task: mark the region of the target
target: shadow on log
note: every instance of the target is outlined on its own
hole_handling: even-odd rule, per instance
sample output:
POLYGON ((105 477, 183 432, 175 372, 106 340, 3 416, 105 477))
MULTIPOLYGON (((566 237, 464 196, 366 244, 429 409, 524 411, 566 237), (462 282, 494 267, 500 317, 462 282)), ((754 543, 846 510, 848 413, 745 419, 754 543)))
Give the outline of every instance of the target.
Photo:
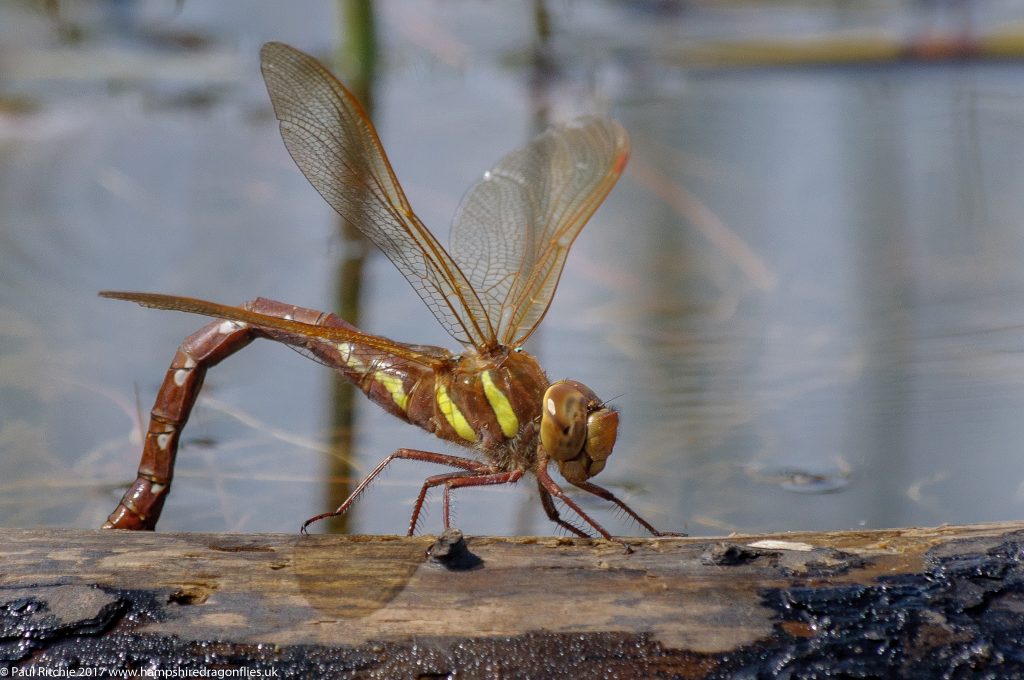
POLYGON ((247 668, 282 677, 432 678, 437 677, 779 677, 1023 677, 1024 669, 1024 522, 924 529, 694 538, 628 539, 633 555, 612 542, 549 538, 460 538, 122 533, 109 531, 0 529, 0 668, 40 666, 79 669, 247 668), (469 568, 451 568, 451 554, 469 568))

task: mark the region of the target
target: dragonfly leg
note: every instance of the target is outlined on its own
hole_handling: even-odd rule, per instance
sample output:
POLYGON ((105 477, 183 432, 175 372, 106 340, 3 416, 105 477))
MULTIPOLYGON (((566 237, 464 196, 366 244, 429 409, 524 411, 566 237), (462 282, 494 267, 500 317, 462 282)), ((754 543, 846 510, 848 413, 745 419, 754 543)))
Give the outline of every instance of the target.
MULTIPOLYGON (((416 500, 411 518, 407 536, 413 536, 417 527, 422 509, 425 503, 426 496, 429 490, 434 487, 443 484, 449 480, 467 476, 466 472, 461 471, 453 472, 436 475, 428 478, 424 483, 416 500)), ((470 474, 486 474, 490 469, 485 466, 484 470, 474 471, 470 474)))
POLYGON ((517 482, 525 473, 521 470, 514 470, 501 472, 466 474, 453 476, 444 482, 445 486, 443 497, 443 505, 444 527, 447 531, 450 526, 450 493, 452 489, 476 486, 511 484, 517 482))
POLYGON ((575 486, 608 501, 613 503, 654 536, 678 536, 679 534, 668 532, 661 532, 657 530, 624 502, 615 496, 611 491, 590 482, 583 481, 581 482, 572 482, 575 486))
POLYGON ((550 493, 540 484, 538 484, 541 502, 544 509, 549 519, 571 533, 583 538, 590 538, 589 534, 574 525, 561 517, 553 501, 550 493))
POLYGON ((575 502, 570 498, 564 492, 550 476, 547 470, 547 460, 542 458, 535 471, 537 478, 542 490, 557 498, 561 501, 580 517, 584 521, 592 527, 602 536, 608 540, 614 540, 610 534, 605 528, 592 518, 575 502))
MULTIPOLYGON (((306 520, 301 526, 300 531, 305 534, 309 525, 327 518, 339 516, 348 511, 358 498, 374 480, 391 462, 397 459, 421 461, 458 468, 476 474, 487 474, 493 469, 481 462, 461 457, 433 452, 403 448, 395 451, 380 462, 359 484, 346 500, 334 511, 319 514, 306 520)), ((413 529, 429 487, 425 484, 415 505, 410 528, 413 529)), ((464 473, 456 473, 456 476, 465 476, 464 473)))
MULTIPOLYGON (((102 528, 138 530, 151 530, 155 528, 171 484, 180 434, 187 421, 201 389, 207 370, 246 346, 256 338, 269 335, 262 329, 228 321, 216 320, 186 338, 176 352, 155 400, 136 478, 102 528)), ((345 322, 336 316, 260 298, 245 305, 251 310, 278 317, 285 317, 308 323, 329 326, 348 326, 345 322)))

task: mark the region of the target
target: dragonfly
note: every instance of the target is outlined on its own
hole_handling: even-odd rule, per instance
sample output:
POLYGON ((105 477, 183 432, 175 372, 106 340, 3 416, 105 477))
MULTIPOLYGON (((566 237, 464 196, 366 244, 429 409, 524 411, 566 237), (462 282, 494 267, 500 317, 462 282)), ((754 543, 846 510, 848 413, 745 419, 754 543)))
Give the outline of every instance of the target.
POLYGON ((454 217, 447 250, 414 213, 389 161, 374 126, 355 96, 316 59, 286 44, 271 41, 261 48, 261 69, 286 148, 306 178, 334 210, 355 226, 391 260, 444 328, 463 347, 457 354, 442 347, 405 343, 361 331, 338 316, 262 298, 237 306, 157 293, 101 291, 102 297, 135 302, 147 307, 193 313, 217 319, 182 341, 155 399, 137 475, 103 528, 151 531, 156 526, 171 485, 180 434, 197 399, 207 370, 259 337, 283 343, 336 370, 388 413, 472 452, 470 457, 402 447, 384 458, 337 508, 306 520, 302 532, 313 522, 345 513, 389 464, 398 459, 445 465, 450 471, 425 478, 414 504, 407 535, 415 534, 428 491, 442 486, 444 528, 450 528, 451 492, 462 488, 516 483, 529 473, 535 478, 546 517, 572 535, 613 537, 550 476, 553 465, 567 483, 613 504, 652 535, 664 535, 610 491, 589 481, 605 467, 618 435, 619 413, 578 380, 550 381, 536 358, 522 348, 545 317, 573 242, 622 174, 629 156, 629 137, 619 122, 607 117, 586 117, 546 130, 522 148, 505 156, 468 191, 454 217), (575 516, 562 517, 567 507, 575 516))

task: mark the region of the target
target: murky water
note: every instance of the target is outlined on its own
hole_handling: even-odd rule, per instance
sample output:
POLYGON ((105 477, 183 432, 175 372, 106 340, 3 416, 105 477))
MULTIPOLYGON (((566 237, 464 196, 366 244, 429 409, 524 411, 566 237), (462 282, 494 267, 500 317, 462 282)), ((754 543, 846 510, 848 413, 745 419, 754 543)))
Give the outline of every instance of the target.
MULTIPOLYGON (((667 14, 612 4, 552 4, 547 38, 525 7, 489 3, 413 4, 379 4, 375 118, 397 171, 422 219, 442 235, 465 188, 504 153, 524 143, 545 121, 608 110, 630 130, 635 148, 630 169, 575 245, 554 304, 531 347, 553 376, 581 379, 622 409, 621 439, 601 480, 662 528, 709 534, 735 530, 833 529, 1009 519, 1024 515, 1024 285, 1024 66, 1015 61, 887 62, 866 66, 696 68, 684 57, 694 35, 741 34, 742 15, 699 6, 667 14)), ((310 4, 302 16, 272 3, 146 2, 131 6, 97 3, 57 16, 9 4, 0 14, 0 525, 96 527, 113 507, 139 461, 140 426, 177 344, 203 321, 96 298, 103 288, 172 292, 236 303, 260 295, 320 309, 337 309, 339 269, 347 256, 335 216, 299 174, 282 146, 258 72, 258 46, 279 39, 328 59, 348 28, 330 3, 310 4)), ((338 429, 330 371, 283 347, 258 342, 212 371, 188 430, 161 530, 295 531, 302 519, 327 509, 344 486, 338 456, 364 471, 398 446, 451 450, 364 401, 356 401, 349 452, 332 447, 338 429)), ((450 345, 422 303, 384 257, 370 256, 364 274, 359 325, 370 331, 409 341, 450 345)), ((465 491, 457 497, 456 522, 468 533, 551 533, 531 483, 514 488, 465 491)), ((395 465, 356 507, 352 531, 401 533, 427 465, 395 465)), ((959 18, 784 8, 758 12, 795 32, 889 24, 907 32, 959 18)), ((598 502, 580 499, 617 533, 636 530, 598 502)), ((1003 4, 978 4, 972 30, 984 31, 1003 4)), ((440 503, 433 503, 423 527, 440 530, 440 503)))

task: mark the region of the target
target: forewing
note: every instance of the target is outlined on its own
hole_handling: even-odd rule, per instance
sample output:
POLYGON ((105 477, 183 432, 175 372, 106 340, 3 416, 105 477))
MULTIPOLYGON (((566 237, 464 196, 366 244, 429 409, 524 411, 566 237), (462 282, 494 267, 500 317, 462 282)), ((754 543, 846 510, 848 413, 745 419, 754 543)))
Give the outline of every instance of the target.
POLYGON ((255 312, 242 307, 236 307, 194 298, 152 293, 103 291, 98 294, 103 297, 134 302, 146 307, 180 311, 249 324, 282 332, 296 337, 335 343, 347 342, 360 344, 432 368, 439 366, 446 358, 440 354, 440 348, 414 347, 392 341, 382 337, 362 333, 352 329, 309 324, 255 312), (430 353, 435 349, 439 353, 430 353))
POLYGON ((375 129, 355 97, 315 59, 283 43, 264 44, 261 54, 262 71, 286 147, 306 178, 343 218, 361 230, 395 264, 444 327, 458 342, 482 348, 495 345, 495 334, 486 312, 468 280, 447 252, 414 214, 388 161, 375 129))
POLYGON ((589 117, 549 129, 526 146, 506 156, 469 190, 456 214, 451 231, 451 253, 472 284, 503 345, 518 345, 530 336, 547 312, 570 248, 577 235, 617 181, 629 157, 629 139, 619 122, 609 118, 589 117))

